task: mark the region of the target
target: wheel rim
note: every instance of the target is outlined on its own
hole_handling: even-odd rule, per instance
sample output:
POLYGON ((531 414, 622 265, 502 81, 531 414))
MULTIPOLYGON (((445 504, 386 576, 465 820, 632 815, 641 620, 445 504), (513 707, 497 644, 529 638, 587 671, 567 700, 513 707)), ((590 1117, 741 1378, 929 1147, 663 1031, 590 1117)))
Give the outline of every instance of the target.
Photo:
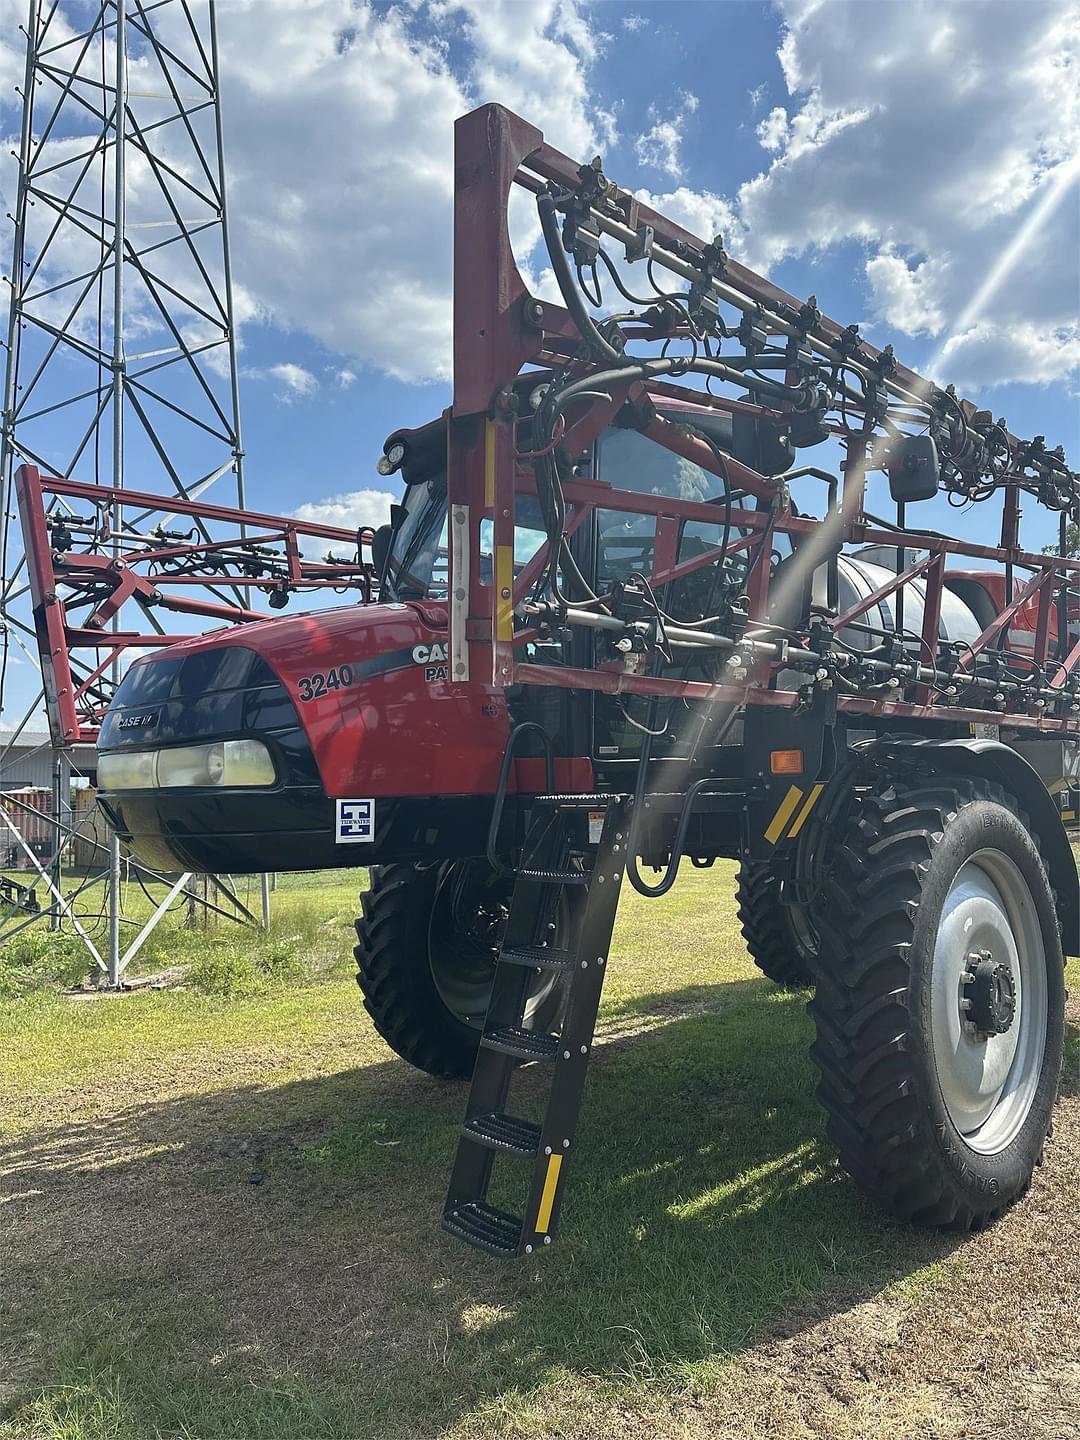
MULTIPOLYGON (((447 865, 438 882, 428 924, 428 960, 433 982, 444 1005, 459 1022, 478 1031, 482 1030, 492 990, 499 949, 509 909, 513 880, 494 875, 484 862, 466 861, 447 865)), ((540 972, 531 983, 523 1017, 525 1025, 554 988, 558 977, 540 972)))
POLYGON ((943 1100, 951 1121, 971 1149, 981 1154, 997 1154, 1012 1142, 1028 1117, 1038 1088, 1046 1041, 1048 993, 1045 955, 1039 921, 1030 889, 1015 863, 999 850, 980 849, 959 869, 946 898, 934 946, 931 1015, 935 1067, 943 1100))
POLYGON ((795 948, 801 960, 808 961, 816 958, 820 942, 816 928, 807 910, 800 906, 791 906, 788 910, 791 931, 795 944, 795 948))

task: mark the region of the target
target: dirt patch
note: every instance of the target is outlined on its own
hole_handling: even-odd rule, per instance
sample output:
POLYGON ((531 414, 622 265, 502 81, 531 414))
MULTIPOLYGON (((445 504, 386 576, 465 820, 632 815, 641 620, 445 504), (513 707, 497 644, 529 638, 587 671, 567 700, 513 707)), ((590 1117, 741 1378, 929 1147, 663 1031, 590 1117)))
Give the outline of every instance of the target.
POLYGON ((948 1263, 948 1277, 914 1296, 899 1290, 815 1318, 813 1308, 791 1307, 773 1329, 782 1332, 748 1349, 730 1365, 715 1393, 687 1393, 667 1402, 659 1393, 644 1403, 597 1410, 587 1422, 551 1431, 563 1440, 619 1440, 629 1434, 695 1440, 1073 1440, 1080 1429, 1080 1361, 1076 1357, 1076 1310, 1080 1289, 1080 1228, 1076 1219, 1080 1186, 1080 1102, 1067 1096, 1059 1108, 1056 1139, 1028 1197, 986 1232, 967 1238, 948 1263))

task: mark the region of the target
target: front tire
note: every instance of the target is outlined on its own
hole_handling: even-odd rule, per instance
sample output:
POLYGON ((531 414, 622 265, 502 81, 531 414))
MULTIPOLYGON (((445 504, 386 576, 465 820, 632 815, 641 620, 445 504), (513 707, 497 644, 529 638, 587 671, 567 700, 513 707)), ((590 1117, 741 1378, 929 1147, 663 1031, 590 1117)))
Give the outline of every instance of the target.
MULTIPOLYGON (((494 874, 483 860, 466 860, 421 868, 407 863, 372 867, 369 889, 361 895, 362 913, 356 922, 357 981, 376 1030, 397 1054, 415 1067, 435 1076, 450 1078, 471 1076, 486 1014, 513 882, 494 874)), ((551 972, 536 972, 525 1009, 525 1023, 543 1030, 553 1020, 563 997, 551 972)))
POLYGON ((1054 897, 1033 836, 1015 798, 985 781, 942 782, 929 786, 891 785, 881 793, 858 795, 851 820, 830 858, 820 914, 821 944, 814 965, 817 990, 809 1009, 818 1033, 812 1054, 822 1076, 818 1091, 842 1163, 862 1189, 898 1217, 921 1224, 967 1230, 987 1223, 1026 1190, 1045 1143, 1060 1076, 1064 1027, 1064 965, 1054 897))

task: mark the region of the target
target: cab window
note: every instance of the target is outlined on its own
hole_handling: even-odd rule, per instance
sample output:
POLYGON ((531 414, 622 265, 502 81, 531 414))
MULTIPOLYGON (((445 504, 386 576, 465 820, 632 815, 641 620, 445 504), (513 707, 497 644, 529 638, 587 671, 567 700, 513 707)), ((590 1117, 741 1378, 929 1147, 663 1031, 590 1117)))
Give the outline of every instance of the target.
MULTIPOLYGON (((618 489, 690 501, 709 501, 723 496, 722 479, 634 430, 613 429, 605 433, 599 442, 598 477, 618 489)), ((605 588, 615 581, 626 580, 636 572, 650 573, 655 549, 656 517, 604 508, 598 515, 598 588, 605 588)), ((696 522, 685 527, 688 534, 692 529, 696 544, 686 540, 680 544, 680 559, 705 548, 703 532, 715 530, 718 538, 721 528, 696 522)))
POLYGON ((425 482, 408 486, 403 501, 404 516, 397 525, 387 560, 385 590, 390 597, 398 600, 411 599, 446 600, 448 595, 448 535, 446 477, 440 474, 425 482))

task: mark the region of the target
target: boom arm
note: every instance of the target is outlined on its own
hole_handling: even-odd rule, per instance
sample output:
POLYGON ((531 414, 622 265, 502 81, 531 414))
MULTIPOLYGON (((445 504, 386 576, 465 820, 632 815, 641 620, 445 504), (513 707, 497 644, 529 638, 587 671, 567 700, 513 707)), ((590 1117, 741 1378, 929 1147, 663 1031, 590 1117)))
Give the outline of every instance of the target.
POLYGON ((814 296, 802 303, 727 256, 720 236, 703 243, 607 179, 598 160, 580 166, 544 143, 541 133, 499 106, 487 106, 458 121, 455 194, 454 397, 448 447, 452 677, 797 707, 833 691, 840 708, 888 715, 959 720, 1006 712, 1015 726, 1076 731, 1080 726, 1077 646, 1069 632, 1080 592, 1080 561, 1020 549, 1020 496, 1026 493, 1067 520, 1080 518, 1080 479, 1040 437, 1022 441, 999 418, 925 379, 820 311, 814 296), (827 605, 803 616, 795 635, 771 623, 774 543, 784 535, 798 548, 796 565, 805 583, 851 544, 884 544, 898 554, 896 581, 883 588, 900 611, 914 581, 925 587, 919 636, 888 635, 867 652, 851 653, 837 634, 852 618, 827 605), (577 568, 565 539, 589 509, 655 514, 658 536, 691 521, 727 524, 727 544, 680 566, 658 539, 653 570, 637 584, 597 595, 577 568), (614 423, 634 428, 721 478, 723 504, 619 491, 595 480, 581 462, 595 438, 614 423), (962 555, 1006 567, 1007 609, 973 644, 952 648, 938 635, 947 559, 962 555), (1003 496, 1001 543, 992 547, 906 527, 906 505, 941 491, 964 502, 1003 496), (533 195, 562 306, 529 294, 512 254, 505 212, 514 185, 533 195), (797 452, 832 438, 843 446, 842 479, 822 521, 797 514, 788 486, 808 470, 791 466, 797 452), (714 616, 670 616, 657 596, 677 576, 704 564, 722 564, 740 592, 714 616), (592 669, 529 665, 521 654, 521 637, 568 626, 601 630, 609 643, 592 669), (536 493, 548 532, 543 554, 515 581, 513 542, 515 494, 536 493), (709 437, 708 422, 720 414, 752 426, 757 451, 727 454, 709 437), (885 471, 898 509, 895 524, 865 511, 867 473, 885 471), (1030 654, 1001 648, 1011 617, 1034 604, 1038 615, 1030 654), (691 651, 717 656, 711 681, 676 679, 664 670, 691 651), (486 520, 494 531, 494 584, 488 584, 480 563, 480 526, 486 520), (685 424, 656 415, 677 398, 685 424), (801 670, 802 683, 777 682, 801 670), (762 465, 763 448, 779 464, 762 465))

